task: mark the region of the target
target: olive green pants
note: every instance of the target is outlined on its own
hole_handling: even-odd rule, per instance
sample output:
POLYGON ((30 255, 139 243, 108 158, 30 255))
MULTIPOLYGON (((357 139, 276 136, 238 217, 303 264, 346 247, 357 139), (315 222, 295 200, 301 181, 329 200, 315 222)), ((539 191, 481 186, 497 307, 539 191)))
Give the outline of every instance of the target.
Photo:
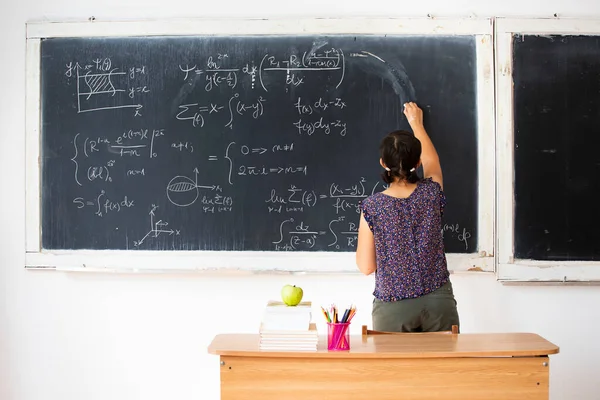
POLYGON ((372 313, 373 329, 378 331, 399 332, 427 332, 452 330, 452 325, 460 326, 456 300, 453 293, 452 285, 449 281, 438 289, 421 297, 389 302, 374 299, 372 313))

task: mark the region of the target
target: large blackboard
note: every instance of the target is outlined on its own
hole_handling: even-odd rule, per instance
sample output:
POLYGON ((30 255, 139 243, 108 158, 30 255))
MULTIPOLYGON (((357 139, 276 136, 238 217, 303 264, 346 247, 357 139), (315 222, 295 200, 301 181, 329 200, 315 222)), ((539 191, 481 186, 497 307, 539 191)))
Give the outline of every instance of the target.
POLYGON ((515 35, 513 39, 514 121, 515 231, 515 256, 519 258, 546 260, 600 260, 600 213, 597 208, 600 191, 600 79, 600 36, 549 36, 515 35))
POLYGON ((444 232, 447 252, 468 253, 477 251, 477 156, 476 53, 474 36, 295 36, 68 38, 44 39, 41 44, 41 89, 42 175, 41 205, 42 247, 46 249, 237 250, 354 251, 359 214, 356 207, 362 198, 383 189, 378 161, 378 145, 382 137, 393 129, 408 128, 401 106, 405 101, 415 101, 424 109, 426 126, 442 158, 447 198, 444 232))

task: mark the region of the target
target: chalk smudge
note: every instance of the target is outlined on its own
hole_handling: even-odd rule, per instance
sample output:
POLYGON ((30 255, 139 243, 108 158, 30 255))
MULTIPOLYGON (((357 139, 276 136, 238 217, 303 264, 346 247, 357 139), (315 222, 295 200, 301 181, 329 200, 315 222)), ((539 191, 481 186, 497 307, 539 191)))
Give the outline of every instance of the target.
POLYGON ((360 52, 352 53, 350 57, 356 59, 357 63, 353 63, 368 73, 372 73, 380 77, 389 83, 392 87, 394 91, 400 98, 401 104, 412 101, 416 101, 416 95, 415 90, 409 78, 405 68, 401 61, 396 59, 391 60, 387 56, 387 60, 367 51, 361 50, 360 52), (366 62, 372 60, 375 62, 366 62))

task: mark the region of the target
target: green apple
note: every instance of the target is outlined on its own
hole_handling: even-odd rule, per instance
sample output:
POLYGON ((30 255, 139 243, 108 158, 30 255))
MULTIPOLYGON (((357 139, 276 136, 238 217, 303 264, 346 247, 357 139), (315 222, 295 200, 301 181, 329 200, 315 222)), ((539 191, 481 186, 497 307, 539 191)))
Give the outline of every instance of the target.
POLYGON ((284 303, 289 306, 294 306, 298 305, 301 301, 303 297, 303 289, 294 285, 290 285, 288 284, 283 287, 281 291, 281 296, 284 303))

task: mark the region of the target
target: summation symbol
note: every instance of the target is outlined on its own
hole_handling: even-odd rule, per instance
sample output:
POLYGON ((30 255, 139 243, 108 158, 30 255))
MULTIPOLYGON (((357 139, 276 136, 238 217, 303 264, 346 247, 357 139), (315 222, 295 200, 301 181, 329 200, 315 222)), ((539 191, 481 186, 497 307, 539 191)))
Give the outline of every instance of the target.
POLYGON ((198 185, 198 175, 199 171, 196 167, 193 171, 195 175, 194 180, 186 176, 176 176, 169 181, 166 190, 167 197, 172 204, 182 207, 186 207, 195 203, 199 196, 199 189, 221 190, 220 186, 216 185, 198 185))
POLYGON ((155 238, 162 234, 168 235, 170 236, 174 235, 179 236, 181 230, 167 229, 168 223, 161 220, 154 222, 155 215, 155 211, 159 207, 153 204, 149 212, 151 229, 142 239, 138 241, 134 241, 134 246, 138 247, 143 244, 145 240, 149 237, 153 237, 155 238))

